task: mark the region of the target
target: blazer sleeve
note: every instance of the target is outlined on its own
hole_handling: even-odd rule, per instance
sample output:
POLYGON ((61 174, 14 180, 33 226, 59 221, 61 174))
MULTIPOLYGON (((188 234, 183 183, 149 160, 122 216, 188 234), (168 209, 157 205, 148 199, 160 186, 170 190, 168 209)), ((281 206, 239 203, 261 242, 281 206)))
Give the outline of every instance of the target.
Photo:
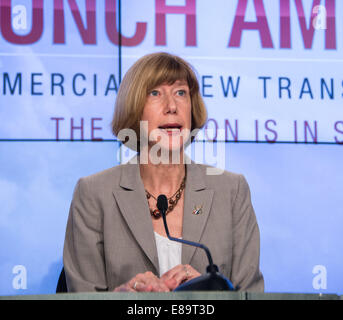
POLYGON ((234 286, 243 291, 247 291, 264 292, 264 280, 259 268, 260 252, 260 236, 259 229, 251 200, 250 190, 248 184, 243 176, 239 174, 239 180, 237 194, 233 206, 233 256, 231 280, 234 286))
POLYGON ((90 192, 87 179, 81 178, 78 182, 75 188, 69 214, 66 231, 63 255, 63 260, 66 277, 68 292, 80 292, 103 291, 108 289, 106 279, 104 257, 101 209, 95 198, 94 193, 90 192))

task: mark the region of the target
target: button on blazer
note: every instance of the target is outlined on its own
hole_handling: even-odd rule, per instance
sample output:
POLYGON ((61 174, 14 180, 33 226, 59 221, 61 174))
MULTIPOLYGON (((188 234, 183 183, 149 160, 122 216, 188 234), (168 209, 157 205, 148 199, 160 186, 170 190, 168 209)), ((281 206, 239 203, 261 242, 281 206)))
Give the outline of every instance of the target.
MULTIPOLYGON (((72 292, 99 291, 112 291, 118 286, 128 281, 137 274, 150 271, 159 276, 159 265, 156 245, 150 213, 143 183, 140 176, 139 163, 126 163, 80 179, 75 187, 67 224, 64 247, 63 260, 68 290, 72 292)), ((211 167, 190 162, 187 166, 187 177, 184 198, 184 208, 182 238, 205 244, 210 250, 214 261, 223 275, 230 279, 234 286, 243 291, 264 291, 264 281, 259 267, 260 245, 260 237, 258 225, 251 201, 249 186, 243 176, 226 171, 215 175, 211 174, 211 167), (194 210, 202 206, 200 214, 193 214, 194 210)), ((186 245, 182 245, 182 264, 189 264, 201 273, 205 273, 208 263, 206 255, 201 249, 186 245)))

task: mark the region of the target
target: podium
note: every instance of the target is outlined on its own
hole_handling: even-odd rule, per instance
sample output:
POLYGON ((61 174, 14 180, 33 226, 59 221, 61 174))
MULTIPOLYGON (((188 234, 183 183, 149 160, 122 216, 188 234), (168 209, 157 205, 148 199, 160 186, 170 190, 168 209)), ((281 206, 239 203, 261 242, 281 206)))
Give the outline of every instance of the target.
POLYGON ((159 293, 152 292, 146 293, 127 293, 123 292, 117 293, 104 292, 92 293, 65 293, 41 295, 26 295, 4 296, 0 296, 0 300, 127 300, 164 301, 162 300, 173 301, 182 300, 185 304, 187 300, 201 300, 205 301, 232 300, 343 300, 343 297, 335 294, 310 294, 288 293, 264 293, 242 292, 221 292, 217 291, 201 292, 181 292, 159 293))

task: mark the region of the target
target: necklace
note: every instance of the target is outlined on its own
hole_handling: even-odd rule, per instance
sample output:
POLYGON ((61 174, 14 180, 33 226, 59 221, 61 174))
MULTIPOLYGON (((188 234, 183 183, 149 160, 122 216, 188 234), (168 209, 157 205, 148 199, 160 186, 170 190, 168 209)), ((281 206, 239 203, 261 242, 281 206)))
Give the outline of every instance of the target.
MULTIPOLYGON (((181 197, 183 191, 185 187, 186 178, 186 174, 183 179, 179 188, 178 189, 171 197, 167 198, 168 202, 168 208, 166 212, 166 215, 174 209, 178 202, 181 197)), ((153 218, 158 219, 161 217, 161 213, 160 212, 157 208, 154 210, 149 207, 150 213, 153 218)), ((157 203, 157 200, 155 196, 154 196, 146 190, 145 189, 147 199, 149 200, 152 197, 157 203)))

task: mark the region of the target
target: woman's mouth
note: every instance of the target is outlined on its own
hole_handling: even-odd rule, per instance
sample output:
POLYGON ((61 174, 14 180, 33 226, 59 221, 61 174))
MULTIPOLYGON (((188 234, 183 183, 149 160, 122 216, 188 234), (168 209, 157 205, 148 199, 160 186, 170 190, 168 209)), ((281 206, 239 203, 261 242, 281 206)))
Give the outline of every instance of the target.
POLYGON ((169 123, 158 127, 161 131, 169 135, 179 135, 181 132, 182 126, 180 124, 174 123, 169 123))

